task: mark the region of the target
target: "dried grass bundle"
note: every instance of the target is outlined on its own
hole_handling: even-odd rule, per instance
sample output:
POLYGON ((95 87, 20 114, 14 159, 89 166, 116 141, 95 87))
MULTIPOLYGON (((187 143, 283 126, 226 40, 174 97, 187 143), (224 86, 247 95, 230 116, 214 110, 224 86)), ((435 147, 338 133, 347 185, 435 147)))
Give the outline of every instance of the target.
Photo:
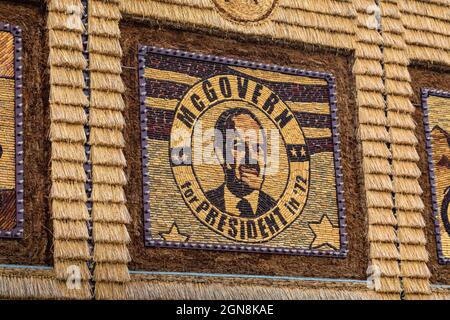
POLYGON ((401 210, 409 210, 420 211, 424 210, 424 205, 420 196, 413 194, 403 194, 399 193, 397 194, 396 195, 396 207, 401 210))
POLYGON ((400 247, 400 252, 401 260, 404 261, 414 261, 418 262, 420 261, 424 262, 428 262, 429 257, 426 249, 423 245, 407 244, 402 244, 400 247))
POLYGON ((107 129, 95 127, 91 127, 90 144, 93 146, 100 146, 113 147, 122 148, 126 145, 121 131, 114 129, 107 129))
POLYGON ((450 36, 438 34, 427 32, 413 30, 409 30, 405 34, 405 40, 408 44, 412 44, 425 47, 448 50, 450 49, 450 36))
POLYGON ((53 222, 54 235, 54 239, 61 240, 87 240, 89 237, 86 221, 76 221, 70 220, 62 221, 54 219, 53 222))
POLYGON ((90 100, 92 109, 93 108, 105 109, 116 110, 121 111, 125 109, 125 104, 122 95, 119 93, 113 92, 109 92, 97 91, 95 90, 91 92, 91 100, 90 100))
POLYGON ((84 202, 76 201, 70 201, 53 199, 52 204, 52 218, 56 220, 63 220, 68 221, 72 220, 75 221, 79 220, 88 221, 90 218, 88 213, 86 204, 84 202))
POLYGON ((385 111, 382 109, 377 109, 364 107, 360 107, 359 110, 359 122, 362 126, 362 124, 378 126, 387 126, 387 120, 385 115, 385 111))
POLYGON ((395 243, 394 243, 393 243, 372 242, 371 244, 370 242, 370 258, 372 259, 393 260, 397 260, 401 257, 400 256, 399 252, 395 243))
MULTIPOLYGON (((384 113, 385 106, 385 102, 382 93, 375 92, 359 91, 357 97, 357 103, 360 108, 362 111, 361 107, 363 107, 379 109, 384 113)), ((369 110, 366 111, 370 112, 369 110)), ((384 118, 384 116, 383 117, 380 118, 384 118)), ((385 120, 380 120, 383 121, 385 120)))
POLYGON ((99 0, 94 0, 90 2, 89 10, 90 8, 89 13, 90 17, 107 18, 105 19, 119 20, 121 19, 121 15, 120 10, 118 6, 112 5, 110 3, 99 0))
POLYGON ((84 129, 82 125, 78 125, 63 123, 52 123, 50 127, 50 137, 51 141, 64 142, 76 143, 80 143, 84 144, 86 138, 84 129))
POLYGON ((377 45, 379 46, 383 45, 383 39, 381 35, 376 30, 368 29, 367 29, 363 31, 365 32, 359 32, 358 35, 358 40, 360 43, 364 43, 373 45, 377 45))
POLYGON ((50 29, 48 33, 49 44, 50 48, 66 49, 71 50, 76 50, 81 52, 83 49, 82 41, 81 37, 81 33, 77 32, 71 32, 67 31, 55 30, 50 29))
POLYGON ((369 59, 373 60, 382 61, 383 59, 383 55, 379 46, 375 44, 370 44, 359 42, 358 41, 355 45, 355 56, 359 58, 369 59))
POLYGON ((126 203, 126 198, 122 186, 98 184, 93 186, 92 198, 94 202, 100 202, 121 203, 126 203))
MULTIPOLYGON (((208 279, 201 279, 197 281, 191 279, 167 278, 160 278, 142 279, 132 276, 132 280, 127 285, 127 295, 129 299, 137 299, 141 300, 148 299, 186 299, 243 300, 251 299, 284 300, 347 300, 380 299, 380 296, 369 290, 364 285, 356 284, 349 284, 341 285, 332 283, 331 287, 316 283, 313 285, 301 283, 293 283, 289 285, 268 286, 267 284, 246 282, 233 286, 227 286, 222 282, 217 281, 215 282, 208 279)), ((233 279, 233 283, 238 282, 233 279)), ((106 290, 105 294, 109 294, 106 290)))
POLYGON ((393 205, 394 206, 391 192, 367 190, 366 193, 367 202, 367 206, 370 208, 393 208, 393 205))
POLYGON ((405 66, 401 66, 394 64, 385 64, 384 67, 384 73, 386 78, 389 79, 402 81, 411 82, 411 78, 407 67, 405 66))
POLYGON ((93 226, 93 236, 95 243, 111 243, 126 244, 130 242, 130 238, 127 231, 125 224, 111 223, 107 223, 96 220, 93 226))
POLYGON ((81 11, 78 12, 82 12, 83 8, 81 1, 82 0, 50 0, 52 1, 47 1, 47 7, 48 11, 52 12, 52 14, 57 12, 61 12, 63 13, 67 12, 67 8, 77 8, 81 11))
POLYGON ((397 193, 413 194, 420 195, 424 192, 423 191, 417 179, 415 178, 406 178, 394 176, 393 180, 394 184, 394 191, 397 193))
POLYGON ((103 91, 123 93, 125 89, 122 81, 120 75, 114 74, 108 74, 97 72, 91 72, 91 89, 103 91))
POLYGON ((395 230, 392 226, 388 225, 382 226, 384 225, 372 225, 369 229, 368 236, 368 240, 371 242, 379 242, 388 243, 397 242, 397 236, 395 230))
POLYGON ((373 174, 368 174, 366 173, 364 177, 366 190, 385 191, 392 191, 393 189, 391 178, 387 175, 373 174))
POLYGON ((426 265, 421 262, 409 261, 403 261, 401 265, 401 275, 410 278, 428 278, 431 276, 431 272, 429 270, 426 265))
POLYGON ((53 48, 50 50, 48 64, 52 67, 54 66, 72 69, 84 70, 87 66, 87 62, 83 55, 83 54, 80 50, 62 49, 53 48))
POLYGON ((398 144, 413 145, 417 145, 418 141, 415 135, 415 132, 411 130, 407 129, 398 128, 392 127, 390 130, 391 139, 392 143, 398 144))
POLYGON ((383 76, 383 72, 381 64, 377 61, 376 60, 362 59, 357 59, 354 64, 353 67, 353 73, 359 75, 379 76, 379 77, 383 76))
POLYGON ((131 222, 131 218, 128 211, 126 205, 118 203, 94 203, 92 210, 92 220, 95 222, 111 222, 127 224, 131 222))
POLYGON ((447 21, 439 20, 432 17, 422 16, 418 16, 411 14, 405 12, 402 16, 402 22, 406 29, 410 30, 420 30, 425 32, 429 32, 435 34, 440 34, 450 36, 449 22, 447 21))
MULTIPOLYGON (((399 294, 402 290, 400 279, 397 277, 383 277, 381 278, 380 279, 380 289, 377 290, 384 293, 394 293, 399 294)), ((392 296, 388 296, 388 299, 392 299, 392 296)), ((397 298, 399 297, 395 298, 393 299, 399 299, 397 298)))
POLYGON ((389 175, 393 172, 390 165, 387 159, 382 158, 378 158, 366 157, 363 161, 363 166, 365 174, 372 174, 389 175))
POLYGON ((307 11, 295 9, 284 8, 283 10, 275 10, 271 16, 271 20, 275 22, 312 28, 333 32, 348 34, 355 34, 356 28, 352 18, 338 16, 334 15, 313 13, 307 11))
POLYGON ((426 279, 417 279, 416 277, 410 278, 405 277, 403 280, 403 288, 406 294, 407 293, 412 293, 416 294, 420 293, 429 295, 431 292, 430 286, 428 278, 426 279))
POLYGON ((392 154, 392 158, 395 160, 399 160, 409 162, 417 162, 421 159, 420 158, 414 146, 408 145, 402 145, 392 144, 391 147, 392 154))
POLYGON ((424 231, 422 228, 410 228, 402 227, 404 228, 399 228, 398 232, 398 236, 401 243, 403 244, 407 243, 409 244, 426 245, 427 242, 426 239, 424 231))
POLYGON ((66 67, 57 67, 53 66, 51 70, 50 75, 50 84, 53 85, 53 84, 75 88, 85 88, 85 82, 82 70, 73 69, 69 69, 66 67))
POLYGON ((93 165, 93 175, 92 180, 94 184, 101 184, 120 185, 125 186, 127 182, 126 176, 124 172, 122 167, 105 166, 97 165, 93 165))
POLYGON ((52 142, 51 161, 63 161, 71 162, 82 163, 86 162, 86 158, 84 146, 81 144, 77 144, 62 142, 57 142, 52 142))
POLYGON ((96 282, 113 282, 124 283, 130 281, 130 277, 127 266, 123 264, 121 264, 99 263, 95 268, 93 277, 96 282))
POLYGON ((382 79, 380 77, 372 76, 368 76, 358 75, 360 76, 356 76, 356 86, 357 90, 367 91, 382 92, 384 91, 384 87, 382 79))
POLYGON ((109 282, 99 282, 97 283, 96 284, 95 291, 95 295, 97 299, 104 300, 117 300, 126 299, 128 298, 127 293, 127 286, 125 283, 109 282))
POLYGON ((59 290, 56 279, 52 279, 52 275, 40 276, 35 276, 32 274, 22 276, 12 275, 9 276, 0 274, 0 298, 7 299, 58 299, 63 296, 62 292, 59 290))
POLYGON ((86 113, 82 107, 70 106, 66 105, 52 104, 50 110, 50 117, 52 122, 63 122, 71 124, 79 124, 84 125, 87 121, 86 113))
POLYGON ((381 276, 383 276, 391 278, 398 278, 400 274, 400 270, 398 262, 394 260, 387 260, 385 259, 381 260, 377 259, 373 259, 371 263, 371 264, 376 266, 378 267, 381 274, 381 276))
POLYGON ((421 212, 414 211, 410 211, 398 210, 397 212, 398 222, 398 226, 401 227, 415 227, 422 228, 426 226, 423 216, 421 212))
POLYGON ((441 1, 436 0, 428 1, 424 2, 419 0, 412 0, 407 2, 403 1, 399 1, 399 6, 401 11, 413 14, 417 16, 423 16, 434 17, 435 19, 439 19, 444 21, 448 21, 448 17, 450 16, 450 8, 448 2, 445 2, 445 0, 439 0, 441 1))
POLYGON ((121 58, 122 54, 122 49, 120 43, 118 39, 103 37, 104 36, 91 35, 89 41, 88 48, 90 52, 108 55, 121 58))
POLYGON ((408 66, 410 61, 406 51, 399 49, 388 48, 384 48, 384 62, 387 64, 396 64, 402 66, 408 66))
POLYGON ((122 68, 120 59, 106 55, 95 53, 97 54, 91 54, 89 58, 90 58, 89 63, 89 69, 93 72, 100 72, 112 74, 122 74, 122 68))
POLYGON ((358 131, 360 136, 361 140, 366 141, 383 141, 387 143, 391 141, 390 136, 386 129, 386 127, 382 126, 360 124, 358 131))
POLYGON ((323 0, 321 1, 315 1, 311 2, 305 1, 282 1, 278 4, 280 8, 286 8, 299 9, 310 12, 315 13, 321 13, 336 16, 347 17, 352 18, 356 16, 356 12, 348 1, 323 0))
POLYGON ((81 201, 85 202, 87 199, 86 195, 85 190, 84 182, 66 182, 54 181, 52 184, 50 195, 52 199, 64 200, 77 201, 81 201))
POLYGON ((383 35, 383 45, 387 48, 391 48, 400 49, 402 50, 407 48, 405 47, 407 47, 403 38, 403 35, 396 34, 388 32, 384 32, 383 35))
POLYGON ((366 157, 376 157, 388 159, 391 155, 389 150, 384 142, 367 141, 363 141, 362 143, 363 149, 363 155, 366 157))
POLYGON ((117 244, 101 243, 97 243, 94 248, 94 258, 93 258, 96 263, 116 263, 120 264, 121 263, 127 264, 131 259, 127 248, 125 244, 117 244))
POLYGON ((383 32, 387 32, 395 34, 402 36, 405 31, 401 20, 397 18, 395 18, 384 16, 382 22, 383 32))
POLYGON ((416 163, 414 162, 408 162, 393 160, 392 166, 395 176, 399 177, 399 176, 415 178, 419 178, 421 176, 421 172, 416 163))
POLYGON ((63 281, 67 281, 68 277, 72 275, 71 271, 75 267, 77 267, 80 272, 80 279, 83 281, 87 281, 91 279, 91 275, 89 269, 87 265, 84 261, 75 261, 66 260, 62 261, 55 261, 55 263, 54 267, 56 279, 63 281))
POLYGON ((109 38, 120 38, 120 30, 119 25, 117 20, 112 20, 105 18, 99 18, 91 16, 88 26, 89 30, 88 31, 90 35, 101 36, 109 38))
POLYGON ((83 92, 82 88, 75 88, 53 84, 50 90, 50 104, 61 104, 79 106, 88 106, 88 100, 86 96, 83 92))
POLYGON ((55 259, 60 260, 74 260, 89 261, 90 257, 89 249, 86 241, 82 240, 60 240, 56 239, 54 242, 54 255, 55 259))
POLYGON ((387 98, 387 107, 389 111, 396 111, 400 112, 411 113, 415 111, 415 107, 412 105, 411 101, 408 97, 402 96, 389 95, 387 98))
POLYGON ((73 19, 73 15, 66 8, 66 12, 54 12, 48 16, 47 21, 47 28, 54 30, 59 30, 63 31, 74 32, 81 34, 84 30, 84 26, 81 19, 73 19))
POLYGON ((411 60, 427 61, 432 63, 450 65, 450 54, 447 50, 431 48, 424 47, 412 45, 409 45, 407 51, 409 56, 411 60))
POLYGON ((125 126, 125 122, 122 114, 120 111, 112 110, 105 109, 93 108, 90 114, 90 125, 97 127, 113 129, 121 129, 125 126))
POLYGON ((51 164, 51 173, 53 181, 65 181, 84 182, 87 180, 86 173, 82 165, 78 163, 74 162, 67 162, 53 161, 51 164))
POLYGON ((368 211, 368 219, 369 225, 384 225, 395 226, 397 225, 397 221, 391 209, 381 208, 368 208, 367 213, 368 211))
POLYGON ((390 111, 388 113, 388 122, 391 127, 394 127, 408 129, 414 130, 416 126, 415 122, 410 114, 398 112, 390 111))
POLYGON ((93 146, 91 149, 91 162, 95 165, 117 166, 124 167, 126 166, 126 162, 125 157, 122 150, 118 148, 114 148, 97 146, 93 146))

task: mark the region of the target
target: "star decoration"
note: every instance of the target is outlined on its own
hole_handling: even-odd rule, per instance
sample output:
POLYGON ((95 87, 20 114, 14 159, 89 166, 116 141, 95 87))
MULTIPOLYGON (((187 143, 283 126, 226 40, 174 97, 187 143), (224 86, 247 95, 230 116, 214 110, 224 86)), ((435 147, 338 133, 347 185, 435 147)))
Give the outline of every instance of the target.
POLYGON ((314 238, 310 248, 317 249, 323 247, 328 247, 334 250, 339 250, 340 246, 340 232, 339 227, 334 227, 329 219, 327 215, 323 215, 320 221, 316 223, 309 223, 310 228, 314 234, 314 238))
POLYGON ((178 242, 184 242, 188 240, 190 236, 180 233, 179 229, 175 222, 174 222, 168 232, 161 232, 160 235, 165 241, 178 242))
POLYGON ((292 148, 290 152, 291 152, 292 156, 297 157, 297 150, 296 152, 295 148, 292 148))
POLYGON ((301 156, 304 157, 306 156, 306 151, 304 147, 302 147, 301 150, 301 156))

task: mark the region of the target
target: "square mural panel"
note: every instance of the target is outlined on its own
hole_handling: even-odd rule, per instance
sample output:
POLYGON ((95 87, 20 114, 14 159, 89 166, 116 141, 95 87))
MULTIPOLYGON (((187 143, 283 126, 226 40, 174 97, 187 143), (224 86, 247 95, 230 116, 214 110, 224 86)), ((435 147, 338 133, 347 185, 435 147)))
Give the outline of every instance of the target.
POLYGON ((142 46, 139 51, 141 119, 145 244, 151 247, 163 247, 345 257, 347 253, 347 245, 339 137, 337 126, 335 84, 333 76, 329 74, 166 49, 142 46))
POLYGON ((432 190, 432 201, 436 232, 439 262, 443 264, 450 264, 450 225, 449 221, 450 193, 450 92, 446 92, 429 89, 424 89, 422 92, 422 103, 423 109, 426 141, 426 145, 428 156, 430 182, 432 190))
POLYGON ((23 236, 23 171, 22 102, 21 87, 22 89, 21 62, 22 43, 21 40, 21 31, 19 27, 8 24, 4 24, 0 23, 0 237, 9 238, 19 238, 23 236))

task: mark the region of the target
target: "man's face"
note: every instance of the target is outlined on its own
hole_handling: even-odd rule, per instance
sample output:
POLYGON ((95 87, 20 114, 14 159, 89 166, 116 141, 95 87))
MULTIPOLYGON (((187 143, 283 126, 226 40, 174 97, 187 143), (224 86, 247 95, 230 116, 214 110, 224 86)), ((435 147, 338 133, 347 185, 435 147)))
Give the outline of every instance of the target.
POLYGON ((248 194, 255 190, 260 190, 264 180, 265 162, 265 141, 260 132, 261 129, 258 123, 250 116, 246 114, 242 114, 233 117, 231 120, 233 124, 234 131, 231 137, 232 141, 227 141, 227 154, 226 165, 227 185, 243 195, 248 194))

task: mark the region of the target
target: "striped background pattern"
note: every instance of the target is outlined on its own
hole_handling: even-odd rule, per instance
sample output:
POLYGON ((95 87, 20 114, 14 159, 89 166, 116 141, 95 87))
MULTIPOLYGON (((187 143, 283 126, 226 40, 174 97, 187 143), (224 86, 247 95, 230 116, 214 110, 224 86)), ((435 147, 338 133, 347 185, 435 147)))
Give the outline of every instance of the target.
POLYGON ((265 71, 261 71, 207 62, 199 62, 178 57, 161 56, 149 53, 147 59, 145 74, 146 80, 148 132, 148 138, 168 141, 177 103, 190 88, 194 84, 206 78, 221 74, 231 74, 246 77, 268 87, 279 95, 282 100, 287 103, 293 112, 304 132, 309 150, 311 154, 334 151, 331 131, 332 125, 329 103, 329 92, 327 82, 321 79, 284 75, 265 71), (280 75, 274 78, 274 74, 280 75))

